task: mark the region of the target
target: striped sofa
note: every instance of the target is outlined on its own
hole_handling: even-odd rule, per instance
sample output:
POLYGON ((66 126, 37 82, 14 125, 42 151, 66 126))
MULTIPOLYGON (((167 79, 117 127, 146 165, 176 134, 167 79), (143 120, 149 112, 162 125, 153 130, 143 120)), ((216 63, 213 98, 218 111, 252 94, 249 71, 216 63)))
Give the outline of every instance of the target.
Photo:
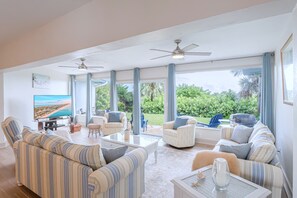
MULTIPOLYGON (((64 139, 55 140, 51 137, 46 139, 37 135, 24 135, 23 131, 23 140, 16 141, 13 146, 16 157, 16 178, 19 185, 24 185, 40 196, 46 198, 108 198, 140 198, 144 191, 144 165, 147 158, 147 152, 141 148, 136 149, 128 153, 124 156, 106 165, 100 160, 102 167, 96 169, 97 166, 93 166, 94 162, 84 157, 89 154, 89 150, 84 148, 85 146, 80 145, 76 146, 64 139), (41 138, 38 142, 36 138, 41 138)), ((100 145, 93 145, 90 152, 97 153, 94 149, 100 149, 100 145)))
MULTIPOLYGON (((283 186, 283 176, 278 159, 276 155, 276 150, 271 152, 271 154, 269 152, 265 147, 261 147, 263 151, 257 153, 258 157, 255 157, 255 160, 247 160, 239 159, 240 167, 240 176, 244 178, 268 189, 273 193, 269 197, 276 198, 281 198, 281 193, 283 186), (264 162, 265 158, 270 162, 264 162), (272 155, 267 158, 267 155, 272 155), (268 158, 273 158, 272 161, 268 158)), ((220 149, 220 145, 236 145, 237 143, 231 140, 232 135, 233 131, 233 128, 227 127, 223 127, 221 131, 221 138, 213 150, 218 152, 220 149)), ((263 127, 263 123, 257 124, 254 126, 254 131, 258 130, 258 139, 255 135, 257 132, 250 135, 255 137, 250 137, 249 142, 253 142, 254 145, 258 143, 267 143, 267 135, 266 138, 263 130, 270 129, 263 127), (259 127, 256 126, 258 124, 259 127)), ((251 152, 252 151, 253 147, 252 145, 251 152)))

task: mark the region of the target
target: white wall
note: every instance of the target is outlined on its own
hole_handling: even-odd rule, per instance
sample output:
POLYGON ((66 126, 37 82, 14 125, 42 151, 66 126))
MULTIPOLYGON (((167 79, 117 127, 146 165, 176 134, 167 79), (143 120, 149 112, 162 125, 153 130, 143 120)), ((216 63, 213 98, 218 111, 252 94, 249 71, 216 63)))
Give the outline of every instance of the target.
POLYGON ((4 73, 4 117, 13 116, 19 119, 24 125, 29 126, 36 130, 37 127, 37 122, 34 122, 33 97, 35 95, 68 95, 68 75, 60 73, 55 71, 42 68, 37 68, 35 69, 29 69, 18 71, 4 73), (32 88, 32 73, 36 73, 50 76, 50 85, 49 89, 40 89, 32 88))
MULTIPOLYGON (((291 19, 288 22, 288 27, 281 36, 282 40, 275 52, 275 98, 274 96, 275 102, 275 117, 276 121, 275 123, 276 141, 277 139, 276 145, 280 153, 280 158, 284 173, 288 183, 289 191, 291 191, 293 186, 293 145, 296 141, 296 137, 294 140, 294 133, 296 133, 296 129, 294 132, 294 120, 297 121, 293 117, 293 113, 294 109, 293 106, 288 105, 283 103, 282 82, 282 75, 280 55, 280 50, 289 37, 294 31, 295 36, 294 40, 295 44, 293 47, 293 50, 295 54, 295 68, 296 66, 296 50, 297 52, 296 39, 297 31, 292 29, 297 25, 296 10, 292 15, 291 19)), ((295 172, 297 171, 295 168, 295 172)))
MULTIPOLYGON (((4 97, 4 81, 3 74, 4 73, 0 72, 0 119, 1 121, 4 120, 4 101, 3 103, 4 97)), ((5 137, 2 131, 2 129, 0 126, 0 148, 2 148, 6 146, 7 145, 6 142, 5 137)))
POLYGON ((82 109, 85 113, 86 111, 86 105, 87 97, 86 99, 87 90, 86 85, 87 87, 86 80, 76 80, 76 93, 75 91, 76 95, 75 97, 76 107, 76 112, 77 114, 81 113, 79 111, 79 109, 83 108, 82 109))
POLYGON ((297 143, 296 145, 297 139, 297 121, 296 123, 297 117, 297 72, 297 24, 297 5, 296 5, 293 13, 292 20, 293 28, 293 50, 294 56, 293 54, 294 68, 294 111, 294 116, 293 116, 295 123, 294 121, 293 140, 294 141, 293 148, 293 195, 297 196, 297 143))

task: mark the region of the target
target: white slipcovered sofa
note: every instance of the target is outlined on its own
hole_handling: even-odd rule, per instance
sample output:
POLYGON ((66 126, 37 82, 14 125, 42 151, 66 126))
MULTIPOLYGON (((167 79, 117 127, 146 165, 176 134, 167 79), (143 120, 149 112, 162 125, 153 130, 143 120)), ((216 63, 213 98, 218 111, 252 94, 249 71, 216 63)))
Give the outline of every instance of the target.
MULTIPOLYGON (((259 121, 254 127, 252 134, 250 135, 248 143, 252 143, 251 149, 246 160, 244 159, 239 159, 240 167, 240 176, 259 185, 269 189, 272 193, 269 197, 276 198, 280 198, 283 185, 283 175, 278 158, 276 155, 276 149, 274 145, 275 139, 268 127, 264 125, 259 121)), ((230 127, 222 127, 221 134, 221 138, 213 150, 218 152, 220 149, 220 145, 237 145, 239 144, 231 140, 232 134, 234 128, 230 127)))
POLYGON ((180 118, 188 118, 187 125, 183 126, 177 128, 177 130, 173 129, 175 121, 167 122, 163 124, 163 141, 170 145, 171 145, 178 148, 190 147, 195 145, 195 129, 197 121, 193 117, 187 116, 180 116, 180 118))

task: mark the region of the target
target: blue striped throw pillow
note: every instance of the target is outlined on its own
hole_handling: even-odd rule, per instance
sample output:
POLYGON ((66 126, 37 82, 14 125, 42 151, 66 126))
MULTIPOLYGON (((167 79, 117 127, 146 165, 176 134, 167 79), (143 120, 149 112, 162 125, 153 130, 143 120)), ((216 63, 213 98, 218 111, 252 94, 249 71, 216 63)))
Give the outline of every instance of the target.
POLYGON ((99 144, 95 145, 80 145, 68 142, 67 142, 61 145, 61 147, 62 155, 67 158, 71 160, 75 161, 88 166, 92 168, 94 170, 96 170, 100 168, 106 164, 99 144))

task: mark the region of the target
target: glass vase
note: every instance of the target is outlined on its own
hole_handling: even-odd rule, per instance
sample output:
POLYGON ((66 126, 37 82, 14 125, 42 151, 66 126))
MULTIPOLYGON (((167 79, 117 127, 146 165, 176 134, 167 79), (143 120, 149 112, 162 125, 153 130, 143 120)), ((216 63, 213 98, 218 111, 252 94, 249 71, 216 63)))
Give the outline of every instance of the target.
POLYGON ((214 161, 212 169, 212 178, 215 185, 216 190, 218 191, 222 191, 227 190, 227 188, 230 182, 230 174, 228 165, 227 161, 223 158, 216 158, 214 161))

